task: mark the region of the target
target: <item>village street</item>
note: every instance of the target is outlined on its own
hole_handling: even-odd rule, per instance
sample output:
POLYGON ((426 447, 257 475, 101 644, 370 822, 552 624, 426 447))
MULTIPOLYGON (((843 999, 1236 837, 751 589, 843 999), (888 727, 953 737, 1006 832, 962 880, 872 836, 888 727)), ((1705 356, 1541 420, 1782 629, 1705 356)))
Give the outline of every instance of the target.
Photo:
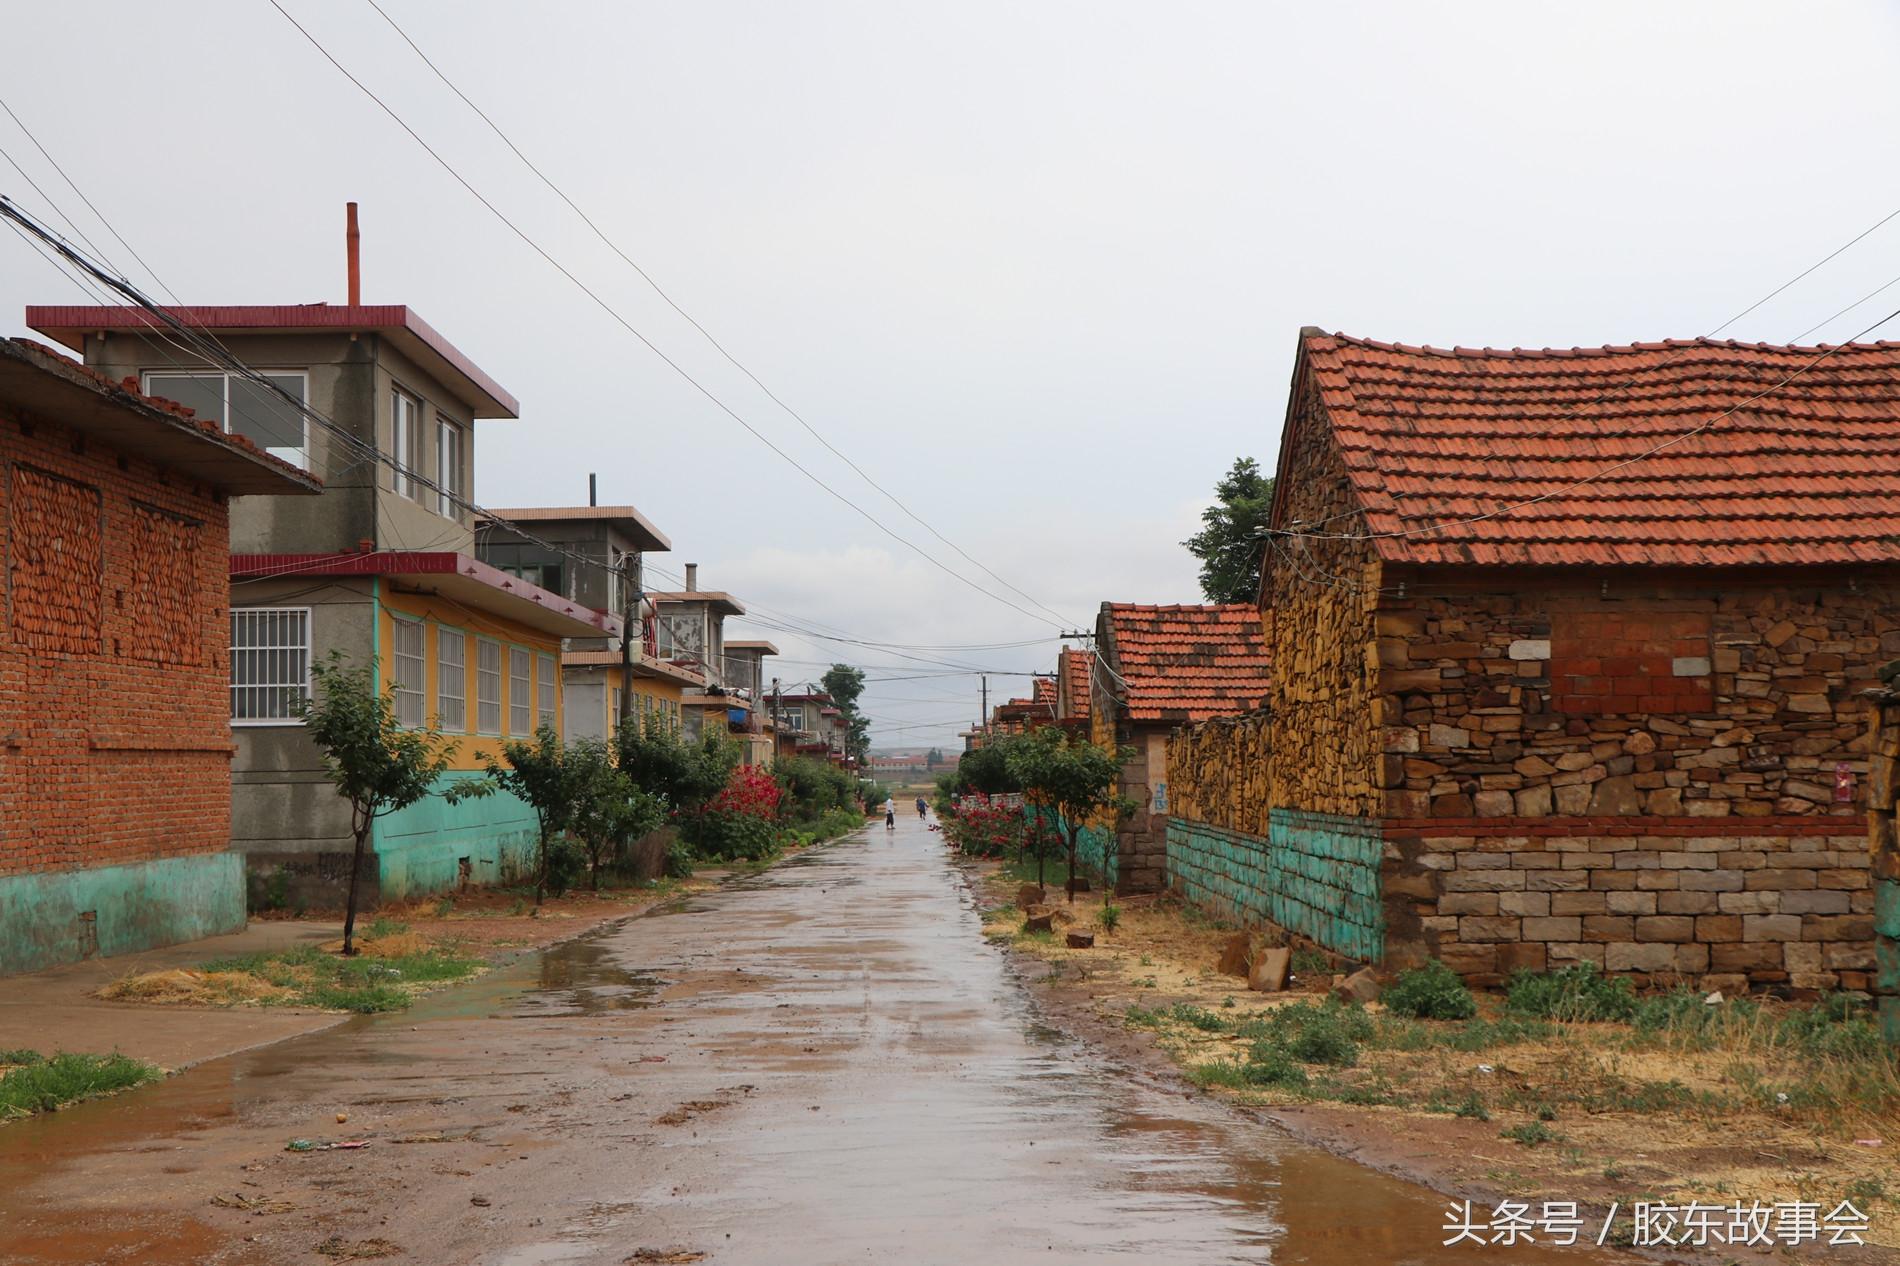
POLYGON ((875 827, 689 901, 537 955, 416 1007, 197 1067, 157 1086, 0 1128, 0 1259, 8 1263, 319 1262, 354 1249, 401 1248, 390 1260, 510 1266, 662 1260, 641 1251, 686 1250, 720 1263, 1097 1261, 1334 1263, 1444 1260, 1441 1198, 1247 1124, 1177 1083, 1120 1067, 1038 1022, 1032 999, 999 951, 980 940, 974 898, 935 834, 908 816, 893 836, 875 827), (371 1141, 360 1151, 285 1152, 297 1138, 371 1141), (239 1197, 292 1206, 263 1214, 214 1204, 239 1197))

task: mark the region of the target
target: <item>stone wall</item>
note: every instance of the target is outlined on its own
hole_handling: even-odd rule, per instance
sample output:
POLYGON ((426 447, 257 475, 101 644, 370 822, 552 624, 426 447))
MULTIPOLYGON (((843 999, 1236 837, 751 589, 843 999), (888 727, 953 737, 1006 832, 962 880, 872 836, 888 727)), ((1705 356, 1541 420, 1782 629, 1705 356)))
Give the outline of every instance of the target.
POLYGON ((1687 978, 1706 988, 1736 989, 1771 984, 1806 990, 1867 987, 1871 970, 1873 897, 1864 841, 1855 821, 1769 820, 1756 826, 1599 820, 1471 825, 1458 835, 1388 827, 1383 882, 1389 925, 1387 966, 1404 967, 1435 956, 1477 983, 1496 983, 1515 969, 1544 970, 1583 960, 1657 984, 1687 978))
POLYGON ((1870 991, 1875 995, 1883 1033, 1890 1043, 1900 1044, 1900 835, 1895 832, 1900 819, 1900 690, 1888 688, 1868 692, 1872 715, 1868 798, 1876 969, 1870 991))
POLYGON ((1238 717, 1214 719, 1176 730, 1167 741, 1168 816, 1258 837, 1267 836, 1273 795, 1269 713, 1262 711, 1238 717))
POLYGON ((1169 818, 1167 830, 1168 887, 1200 908, 1244 927, 1269 923, 1354 959, 1377 962, 1384 957, 1385 917, 1381 887, 1382 839, 1376 826, 1361 819, 1275 809, 1267 838, 1181 818, 1169 818))

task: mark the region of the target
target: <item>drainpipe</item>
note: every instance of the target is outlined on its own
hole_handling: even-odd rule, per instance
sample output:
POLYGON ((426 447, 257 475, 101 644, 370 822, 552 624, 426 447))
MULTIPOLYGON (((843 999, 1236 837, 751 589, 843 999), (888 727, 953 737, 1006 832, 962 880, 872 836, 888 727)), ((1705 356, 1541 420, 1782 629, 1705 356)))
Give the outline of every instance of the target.
POLYGON ((360 235, 358 221, 358 203, 351 201, 346 204, 347 301, 350 307, 360 306, 360 235))

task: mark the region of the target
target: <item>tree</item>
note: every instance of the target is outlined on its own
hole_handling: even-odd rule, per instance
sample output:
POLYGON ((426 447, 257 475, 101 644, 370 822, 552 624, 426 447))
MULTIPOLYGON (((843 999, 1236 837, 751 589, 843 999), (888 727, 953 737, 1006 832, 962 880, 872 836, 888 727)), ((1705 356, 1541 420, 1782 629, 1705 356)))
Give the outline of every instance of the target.
POLYGON ((1023 787, 1009 761, 1008 756, 1014 735, 997 738, 965 754, 955 772, 955 785, 959 793, 979 792, 988 795, 1006 794, 1022 791, 1023 787))
POLYGON ((536 729, 533 740, 507 740, 501 746, 506 765, 484 754, 487 775, 495 787, 515 794, 535 811, 539 826, 535 891, 536 908, 540 906, 548 884, 550 853, 554 837, 572 826, 580 796, 579 779, 581 767, 570 759, 562 741, 550 723, 544 723, 536 729))
POLYGON ((665 818, 666 803, 658 796, 638 788, 631 777, 616 766, 609 746, 601 739, 583 738, 567 749, 577 798, 571 828, 588 855, 593 891, 599 892, 602 867, 607 858, 658 827, 665 818))
MULTIPOLYGON (((1013 740, 1006 751, 1010 767, 1022 785, 1025 798, 1055 813, 1066 834, 1069 876, 1067 886, 1070 903, 1074 903, 1079 835, 1086 820, 1112 810, 1118 817, 1135 809, 1135 803, 1117 795, 1114 789, 1123 763, 1135 756, 1132 748, 1111 752, 1055 726, 1045 726, 1013 740)), ((1110 895, 1104 884, 1104 900, 1110 895)))
POLYGON ((685 814, 695 811, 726 787, 731 771, 739 762, 739 745, 728 737, 710 730, 697 742, 688 741, 658 716, 644 718, 635 713, 622 719, 613 749, 616 766, 630 777, 636 787, 663 798, 675 812, 685 814))
POLYGON ((1215 487, 1216 503, 1202 512, 1202 530, 1181 543, 1201 561, 1200 582, 1204 598, 1211 603, 1251 603, 1257 600, 1274 484, 1273 477, 1262 475, 1254 458, 1239 458, 1215 487))
POLYGON ((867 761, 869 753, 869 721, 859 712, 857 703, 865 688, 865 675, 862 670, 843 663, 834 663, 821 678, 821 684, 845 718, 847 725, 846 752, 862 765, 867 761))
MULTIPOLYGON (((346 901, 342 954, 353 957, 360 871, 374 821, 435 794, 435 784, 449 768, 456 746, 433 727, 407 728, 398 723, 391 698, 374 686, 374 660, 364 667, 349 667, 338 652, 332 652, 326 662, 312 666, 313 691, 309 698, 296 700, 293 709, 322 753, 326 775, 351 808, 353 849, 346 901)), ((483 794, 481 785, 461 784, 439 793, 451 801, 483 794)))
POLYGON ((925 764, 927 770, 934 770, 945 761, 941 749, 932 747, 927 754, 925 764))

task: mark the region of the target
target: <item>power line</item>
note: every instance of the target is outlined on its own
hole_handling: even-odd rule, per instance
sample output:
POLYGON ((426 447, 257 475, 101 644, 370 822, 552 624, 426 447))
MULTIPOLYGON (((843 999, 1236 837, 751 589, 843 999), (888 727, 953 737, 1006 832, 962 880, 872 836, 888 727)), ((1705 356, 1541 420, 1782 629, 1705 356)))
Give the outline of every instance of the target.
POLYGON ((748 378, 760 391, 872 488, 935 538, 1013 593, 1060 621, 1062 616, 976 559, 916 513, 906 503, 868 473, 828 439, 720 342, 702 323, 676 301, 648 271, 611 238, 581 206, 523 152, 513 139, 432 60, 376 0, 365 0, 445 86, 470 109, 538 180, 567 205, 602 243, 632 269, 676 313, 690 324, 724 359, 748 378))
POLYGON ((700 394, 817 487, 901 545, 969 588, 1030 618, 1047 624, 1052 621, 970 580, 896 532, 856 502, 835 489, 773 441, 663 351, 614 307, 517 225, 438 152, 396 112, 334 56, 276 0, 268 1, 324 58, 404 130, 448 174, 519 239, 570 282, 700 394))

